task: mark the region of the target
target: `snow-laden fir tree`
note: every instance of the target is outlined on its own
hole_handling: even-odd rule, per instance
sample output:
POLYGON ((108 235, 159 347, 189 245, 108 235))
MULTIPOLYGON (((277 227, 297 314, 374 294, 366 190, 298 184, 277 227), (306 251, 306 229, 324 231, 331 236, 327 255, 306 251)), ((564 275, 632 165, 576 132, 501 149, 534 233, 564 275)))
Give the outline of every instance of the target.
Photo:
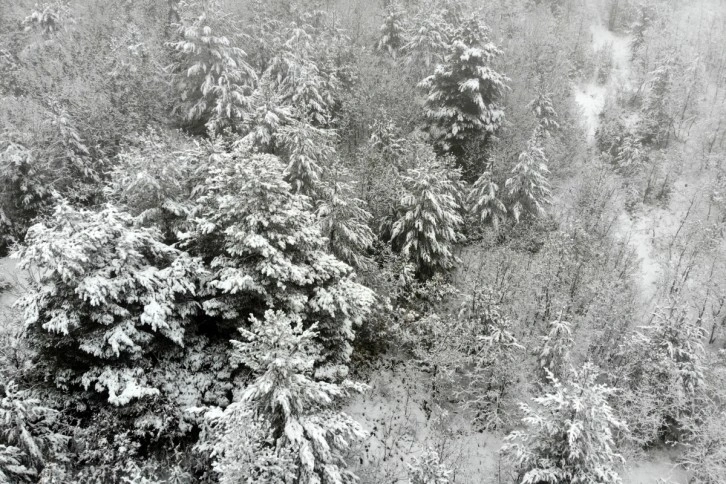
POLYGON ((190 212, 191 207, 188 201, 189 186, 196 160, 201 156, 201 150, 186 137, 149 129, 143 134, 130 138, 124 148, 119 154, 115 165, 110 174, 110 182, 104 191, 107 199, 124 208, 144 225, 153 225, 160 229, 166 241, 172 244, 176 239, 176 233, 190 212))
POLYGON ((73 208, 61 201, 50 219, 34 226, 28 232, 26 243, 19 251, 21 268, 32 268, 39 276, 31 282, 29 292, 19 300, 31 344, 39 354, 35 370, 61 388, 82 388, 103 394, 112 405, 123 405, 137 398, 157 394, 159 390, 147 384, 145 373, 149 368, 148 358, 161 347, 185 344, 185 327, 197 310, 197 304, 190 299, 196 294, 196 278, 205 272, 199 261, 163 243, 157 229, 137 226, 132 216, 109 205, 98 212, 73 208))
POLYGON ((366 253, 372 248, 375 237, 369 225, 372 215, 367 211, 365 201, 355 197, 352 185, 342 179, 340 167, 333 167, 323 184, 320 198, 317 203, 316 212, 321 228, 321 232, 328 240, 330 252, 343 261, 356 268, 368 268, 371 262, 366 253))
POLYGON ((510 178, 506 179, 505 186, 510 206, 509 210, 518 222, 524 217, 538 217, 545 214, 544 205, 549 203, 551 192, 548 178, 549 170, 547 166, 547 159, 542 148, 537 145, 536 136, 528 142, 527 148, 519 156, 517 164, 512 169, 510 178))
POLYGON ((271 56, 261 76, 260 82, 279 95, 283 105, 288 106, 293 110, 297 119, 306 121, 318 127, 326 127, 332 122, 339 96, 340 82, 333 69, 326 69, 327 64, 320 58, 326 47, 323 43, 327 40, 324 36, 315 38, 312 34, 317 30, 310 25, 293 22, 289 25, 279 27, 272 37, 270 49, 271 56))
POLYGON ((406 61, 411 67, 415 76, 420 79, 419 75, 429 71, 443 60, 449 44, 450 26, 446 24, 445 20, 438 10, 428 11, 421 10, 415 17, 407 35, 407 41, 402 50, 406 56, 406 61))
POLYGON ((55 427, 59 420, 59 412, 43 405, 40 400, 23 391, 19 391, 14 381, 0 383, 0 483, 38 482, 39 473, 49 461, 62 455, 63 451, 67 449, 69 438, 58 433, 55 427))
POLYGON ((286 179, 293 187, 295 191, 314 197, 320 189, 320 183, 323 170, 331 165, 335 154, 333 134, 328 130, 317 128, 303 121, 293 121, 277 131, 277 144, 288 164, 285 171, 286 179))
POLYGON ((376 120, 370 128, 371 132, 369 143, 370 147, 381 157, 383 162, 397 166, 401 166, 401 159, 405 154, 406 140, 401 136, 397 127, 391 120, 384 121, 376 120))
POLYGON ((460 157, 464 154, 464 144, 468 141, 495 133, 504 121, 504 108, 499 104, 507 88, 507 78, 490 67, 495 58, 501 55, 501 51, 486 38, 486 29, 473 19, 465 22, 457 31, 445 57, 444 64, 437 67, 435 73, 422 81, 419 86, 427 91, 425 107, 429 131, 439 150, 460 157))
POLYGON ((563 483, 584 483, 617 484, 622 482, 617 470, 625 461, 617 451, 614 436, 614 431, 627 431, 627 425, 618 418, 608 402, 609 397, 617 390, 597 382, 598 370, 588 362, 580 371, 575 371, 564 383, 552 377, 552 392, 534 399, 534 405, 521 404, 521 410, 525 415, 522 420, 525 428, 510 433, 501 451, 514 466, 517 472, 516 482, 520 484, 563 483))
POLYGON ((460 170, 434 159, 419 168, 410 169, 402 178, 405 190, 398 209, 399 216, 392 228, 392 241, 405 257, 414 263, 419 277, 426 279, 438 272, 446 271, 452 268, 456 260, 453 251, 454 245, 462 239, 461 228, 463 221, 461 214, 463 209, 459 203, 461 186, 459 182, 460 170))
POLYGON ((170 67, 175 87, 179 97, 175 110, 183 119, 190 131, 198 134, 210 129, 218 132, 227 127, 237 128, 252 109, 251 96, 256 84, 256 74, 253 69, 245 60, 246 53, 234 44, 234 28, 229 17, 224 13, 218 0, 194 0, 178 6, 183 13, 180 23, 176 27, 179 40, 168 43, 173 51, 174 62, 170 67), (187 11, 192 12, 203 10, 197 18, 189 18, 187 11))
POLYGON ((216 475, 220 484, 250 484, 265 483, 292 484, 296 476, 296 465, 291 447, 278 447, 273 438, 269 421, 262 417, 254 414, 247 402, 237 401, 222 409, 216 407, 205 411, 199 443, 194 447, 197 451, 213 456, 212 468, 216 475))
POLYGON ((477 221, 483 223, 490 222, 496 231, 498 230, 500 222, 506 218, 507 210, 503 201, 498 197, 499 187, 492 179, 492 173, 486 170, 476 181, 469 191, 467 202, 469 210, 477 221))
POLYGON ((705 375, 703 343, 706 331, 689 315, 684 307, 674 305, 670 307, 657 308, 649 325, 639 328, 625 344, 621 356, 623 363, 618 382, 624 389, 619 405, 631 423, 633 440, 644 446, 658 441, 677 439, 684 422, 693 414, 694 408, 702 394, 705 375))
POLYGON ((673 117, 670 111, 669 95, 672 83, 672 62, 667 61, 648 74, 647 88, 641 109, 641 117, 638 127, 638 132, 643 143, 659 146, 666 143, 672 127, 673 117))
POLYGON ((546 136, 551 134, 555 131, 559 129, 559 124, 556 119, 558 115, 553 106, 550 93, 548 93, 543 90, 538 90, 537 97, 531 101, 528 105, 538 122, 539 130, 538 134, 546 136))
POLYGON ((211 273, 203 282, 203 308, 206 314, 238 326, 246 324, 249 313, 261 315, 265 308, 273 307, 290 313, 304 315, 308 323, 319 322, 318 330, 327 361, 333 365, 346 363, 350 355, 354 329, 368 314, 374 298, 372 291, 356 282, 352 268, 327 251, 328 241, 322 236, 309 198, 294 191, 285 178, 285 167, 281 160, 272 155, 252 154, 236 147, 230 152, 213 153, 206 169, 205 180, 199 185, 195 218, 190 231, 184 235, 185 247, 208 262, 211 273))
MULTIPOLYGON (((338 409, 341 401, 350 395, 364 390, 366 386, 346 380, 336 383, 317 380, 314 375, 316 365, 322 358, 316 323, 304 330, 302 318, 295 315, 290 316, 281 311, 267 310, 262 321, 251 316, 251 329, 241 329, 243 340, 233 342, 232 361, 251 369, 257 377, 244 391, 240 399, 255 417, 259 418, 269 429, 269 436, 275 449, 292 457, 295 484, 351 484, 357 482, 357 476, 347 469, 344 454, 352 443, 365 437, 366 433, 356 421, 338 409)), ((240 475, 237 479, 242 480, 248 476, 240 475)))
POLYGON ((380 36, 376 44, 376 50, 388 54, 394 58, 398 55, 399 50, 406 44, 406 27, 404 24, 404 12, 396 1, 390 3, 384 21, 379 30, 380 36))
POLYGON ((466 356, 461 364, 466 380, 465 388, 461 393, 466 405, 475 411, 474 423, 477 427, 485 429, 496 429, 507 423, 512 390, 517 378, 516 362, 521 360, 525 347, 520 344, 513 331, 512 321, 501 311, 496 295, 488 288, 474 292, 466 298, 459 315, 464 331, 460 336, 461 340, 457 344, 459 353, 466 356))
POLYGON ((564 377, 565 366, 569 361, 569 352, 573 344, 571 324, 560 317, 549 324, 550 329, 547 335, 541 338, 541 343, 535 354, 538 361, 538 374, 543 383, 547 383, 551 376, 560 379, 564 377))

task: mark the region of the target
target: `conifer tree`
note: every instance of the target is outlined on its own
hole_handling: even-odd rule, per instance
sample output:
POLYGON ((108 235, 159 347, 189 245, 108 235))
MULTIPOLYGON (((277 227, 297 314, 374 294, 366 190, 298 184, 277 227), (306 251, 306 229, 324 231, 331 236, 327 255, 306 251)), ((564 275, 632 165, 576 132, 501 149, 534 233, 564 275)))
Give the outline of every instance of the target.
POLYGON ((449 48, 443 65, 438 66, 434 74, 421 82, 420 86, 427 91, 425 106, 429 132, 440 151, 450 153, 459 158, 464 154, 464 143, 480 136, 485 136, 495 133, 504 120, 504 111, 499 103, 507 87, 507 77, 491 69, 492 61, 502 53, 495 45, 487 40, 485 31, 476 20, 469 20, 458 29, 449 48))
POLYGON ((57 433, 53 427, 59 422, 59 412, 45 406, 36 398, 23 391, 19 391, 14 381, 0 383, 0 482, 5 483, 38 482, 39 473, 50 459, 61 455, 70 438, 57 433))
POLYGON ((665 62, 649 73, 648 87, 641 110, 641 117, 638 128, 642 143, 659 146, 665 143, 672 127, 673 117, 670 112, 668 104, 668 98, 671 88, 672 66, 670 62, 665 62))
POLYGON ((528 484, 571 482, 617 484, 622 482, 616 468, 625 461, 616 450, 613 432, 627 430, 625 423, 618 419, 607 400, 616 390, 596 382, 598 375, 597 368, 587 363, 582 370, 575 372, 569 380, 563 383, 551 376, 553 391, 534 399, 536 406, 521 403, 521 409, 525 416, 522 420, 526 429, 512 432, 507 438, 501 452, 513 463, 518 473, 516 483, 528 484))
POLYGON ((269 427, 270 437, 276 449, 288 450, 294 464, 294 482, 302 484, 353 484, 358 478, 347 469, 343 454, 352 443, 365 437, 366 433, 357 422, 337 408, 341 401, 352 393, 361 392, 366 386, 346 380, 336 383, 315 380, 315 365, 321 358, 322 348, 318 342, 317 325, 304 329, 300 316, 289 316, 280 311, 267 310, 262 321, 252 317, 250 330, 241 329, 243 341, 233 341, 232 361, 250 368, 257 376, 255 381, 245 389, 242 399, 254 416, 263 420, 269 427))
POLYGON ((250 97, 256 85, 256 73, 245 60, 246 55, 229 36, 234 34, 229 17, 223 12, 218 0, 202 0, 182 5, 181 10, 202 7, 202 13, 194 19, 184 15, 176 28, 180 40, 168 44, 174 51, 175 62, 170 66, 179 99, 174 111, 180 114, 192 132, 197 133, 210 129, 220 132, 225 127, 237 128, 252 109, 250 97))
POLYGON ((203 309, 208 315, 238 326, 246 324, 248 314, 259 314, 266 308, 273 307, 294 314, 304 314, 308 323, 318 322, 318 331, 331 372, 340 364, 345 364, 350 356, 354 327, 360 324, 369 312, 373 301, 373 292, 355 281, 352 268, 327 252, 327 240, 322 236, 309 198, 294 191, 289 183, 284 180, 284 164, 274 155, 251 154, 238 146, 230 152, 214 153, 207 168, 206 178, 199 188, 195 211, 195 219, 189 231, 183 235, 185 248, 209 262, 211 273, 203 282, 204 297, 203 309))
POLYGON ((571 327, 569 322, 565 321, 560 318, 551 322, 549 333, 541 338, 541 344, 536 353, 538 360, 538 372, 542 381, 546 384, 551 375, 560 380, 564 375, 565 365, 568 361, 570 349, 573 343, 571 327))
POLYGON ((406 56, 406 62, 410 65, 418 79, 443 60, 447 50, 451 30, 439 12, 435 9, 433 12, 427 11, 422 11, 415 17, 407 36, 407 42, 402 49, 406 56))
POLYGON ((518 222, 523 217, 537 217, 545 214, 544 205, 548 203, 551 192, 547 176, 549 172, 544 151, 536 144, 536 137, 528 142, 527 149, 520 154, 518 161, 512 170, 511 176, 505 183, 507 194, 511 204, 510 211, 518 222))
POLYGON ((559 129, 559 124, 556 120, 558 115, 553 106, 550 94, 542 90, 539 90, 535 99, 530 102, 528 106, 532 111, 538 121, 540 133, 546 136, 559 129))
POLYGON ((468 199, 469 210, 474 216, 476 220, 482 223, 489 221, 496 231, 498 230, 500 222, 506 218, 507 210, 502 200, 498 197, 499 186, 492 180, 492 175, 490 171, 485 171, 476 181, 469 192, 468 199))
POLYGON ((109 206, 98 212, 72 208, 65 203, 60 203, 49 221, 30 227, 26 244, 20 251, 21 267, 36 267, 41 277, 32 284, 30 292, 19 300, 33 345, 41 355, 36 370, 60 387, 83 387, 105 395, 112 405, 123 405, 134 399, 158 393, 158 389, 147 384, 148 357, 158 348, 167 344, 184 346, 185 328, 198 306, 189 298, 196 293, 196 278, 205 272, 198 261, 160 241, 157 229, 136 227, 132 216, 109 206))
POLYGON ((426 279, 441 271, 446 271, 452 268, 456 259, 453 253, 453 245, 463 238, 460 229, 462 223, 460 199, 459 170, 434 160, 428 165, 410 170, 402 177, 406 192, 400 202, 399 212, 400 216, 391 229, 394 246, 400 248, 402 254, 415 264, 419 277, 426 279))
POLYGON ((371 264, 366 252, 372 248, 375 237, 368 224, 372 216, 366 209, 365 202, 355 197, 352 186, 341 179, 338 167, 334 167, 323 185, 321 197, 317 204, 316 213, 320 222, 322 234, 327 237, 330 250, 336 257, 356 268, 366 268, 371 264))
POLYGON ((404 13, 400 7, 396 2, 391 2, 387 10, 386 18, 380 28, 380 37, 376 44, 376 51, 384 52, 395 58, 401 48, 405 45, 406 41, 405 37, 406 29, 403 23, 404 13))

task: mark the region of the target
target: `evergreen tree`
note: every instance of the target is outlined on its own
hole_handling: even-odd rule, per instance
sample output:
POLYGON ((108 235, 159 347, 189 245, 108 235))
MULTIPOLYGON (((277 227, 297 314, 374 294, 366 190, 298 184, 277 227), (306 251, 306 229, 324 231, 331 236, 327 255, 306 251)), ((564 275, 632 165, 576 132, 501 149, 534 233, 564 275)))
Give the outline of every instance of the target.
POLYGON ((512 175, 505 183, 507 194, 511 204, 510 211, 518 222, 523 216, 532 217, 542 216, 545 212, 543 205, 549 203, 549 198, 551 193, 550 186, 547 176, 549 172, 544 151, 536 143, 536 137, 528 142, 527 149, 520 154, 517 163, 512 170, 512 175))
POLYGON ((251 95, 256 85, 256 73, 245 60, 246 55, 227 35, 234 34, 229 17, 223 12, 218 0, 201 0, 201 5, 196 2, 181 5, 180 10, 202 8, 202 12, 197 18, 189 19, 185 12, 176 28, 180 40, 168 44, 174 51, 175 62, 170 66, 179 99, 174 111, 180 114, 192 132, 199 133, 209 129, 219 132, 226 127, 237 128, 252 110, 251 95))
POLYGON ((550 329, 547 335, 542 337, 540 346, 535 353, 538 360, 538 372, 542 381, 546 384, 551 375, 560 380, 564 376, 565 364, 569 359, 569 352, 573 344, 572 333, 569 322, 564 321, 560 318, 550 323, 550 329))
POLYGON ((5 483, 38 482, 39 473, 52 458, 61 456, 68 442, 69 438, 57 433, 54 428, 58 422, 60 413, 43 405, 40 400, 31 396, 27 392, 19 391, 14 381, 0 383, 0 482, 5 483))
POLYGON ((521 352, 525 350, 513 332, 512 321, 503 313, 492 291, 488 288, 476 292, 467 298, 459 314, 459 319, 464 321, 462 339, 457 350, 465 356, 463 367, 467 383, 463 394, 466 405, 474 409, 476 413, 474 423, 479 427, 487 430, 500 428, 508 422, 508 399, 517 378, 516 362, 521 360, 521 352))
POLYGON ((474 216, 476 220, 482 223, 490 221, 495 230, 498 230, 500 221, 504 220, 507 214, 507 210, 503 202, 497 196, 499 189, 498 185, 493 181, 491 172, 485 171, 476 181, 469 192, 468 201, 469 210, 474 216))
POLYGON ((316 212, 320 222, 322 234, 327 237, 330 250, 336 257, 356 268, 366 268, 371 264, 366 252, 372 248, 375 237, 368 224, 372 217, 366 209, 365 202, 355 197, 351 185, 339 179, 338 169, 333 168, 329 177, 324 183, 321 198, 318 202, 316 212))
POLYGON ((407 42, 402 49, 406 56, 406 61, 412 68, 415 76, 419 79, 433 67, 443 61, 449 44, 450 26, 446 24, 445 20, 438 10, 428 11, 422 10, 414 19, 413 23, 407 35, 407 42))
POLYGON ((578 482, 587 483, 617 484, 623 482, 615 469, 625 460, 616 452, 613 430, 623 431, 627 429, 625 423, 617 419, 607 399, 616 389, 597 383, 597 368, 587 363, 581 371, 575 372, 569 381, 562 383, 551 376, 553 392, 534 399, 536 407, 521 403, 521 409, 525 416, 522 420, 526 429, 512 432, 507 438, 501 452, 514 464, 518 472, 517 482, 523 484, 578 482))
POLYGON ((420 86, 427 91, 425 106, 429 132, 440 151, 450 153, 459 158, 464 154, 464 143, 480 136, 487 136, 495 132, 504 121, 504 111, 499 103, 507 87, 507 77, 491 69, 491 62, 502 53, 493 43, 487 41, 484 31, 474 19, 466 22, 456 33, 453 41, 446 55, 444 64, 437 67, 435 73, 421 82, 420 86))
POLYGON ((677 439, 684 424, 694 412, 694 406, 700 397, 705 377, 703 340, 706 331, 688 315, 684 307, 675 306, 656 309, 651 324, 634 333, 624 347, 622 357, 624 362, 620 377, 625 389, 619 406, 626 411, 633 430, 633 439, 638 443, 645 446, 664 438, 668 440, 677 439))
POLYGON ((332 163, 335 152, 332 145, 333 139, 330 131, 314 127, 306 122, 292 121, 291 123, 279 129, 277 135, 277 143, 288 162, 285 172, 286 179, 293 187, 295 191, 314 197, 320 190, 321 177, 324 169, 332 163))
POLYGON ((251 154, 236 146, 231 152, 214 153, 206 170, 206 178, 198 190, 194 221, 189 231, 183 236, 186 248, 209 264, 211 273, 203 282, 203 309, 207 315, 218 319, 219 326, 246 324, 246 315, 259 313, 270 307, 305 316, 307 323, 317 322, 326 360, 334 372, 336 364, 346 364, 350 355, 354 327, 360 324, 369 312, 373 301, 373 292, 354 281, 353 269, 327 252, 327 240, 322 236, 309 198, 294 192, 291 185, 284 180, 284 165, 276 156, 251 154))
POLYGON ((405 45, 406 41, 405 37, 406 29, 403 23, 404 18, 404 13, 400 7, 396 2, 391 2, 387 10, 386 18, 380 28, 380 37, 376 44, 376 51, 384 52, 395 58, 401 48, 405 45))
POLYGON ((294 483, 347 484, 357 482, 357 477, 347 469, 343 454, 353 442, 365 437, 366 433, 356 421, 335 407, 350 394, 362 391, 366 386, 345 380, 340 383, 334 383, 316 380, 313 375, 316 362, 320 360, 322 348, 319 344, 315 325, 303 330, 303 320, 298 316, 289 316, 280 311, 267 310, 262 321, 252 317, 250 330, 240 329, 245 341, 233 341, 232 361, 249 367, 257 376, 256 380, 244 390, 242 399, 253 414, 269 425, 270 437, 276 449, 284 451, 288 449, 294 463, 295 472, 294 483))
POLYGON ((392 227, 392 238, 395 246, 399 248, 404 256, 415 264, 419 277, 426 279, 441 271, 446 271, 452 268, 456 259, 453 253, 453 245, 461 239, 460 227, 462 223, 460 199, 459 171, 434 160, 429 165, 409 170, 402 178, 406 191, 400 202, 399 217, 392 227))
POLYGON ((33 281, 29 292, 17 303, 25 310, 24 317, 31 343, 40 354, 35 370, 61 388, 81 387, 106 395, 112 405, 123 405, 136 398, 157 394, 159 390, 147 384, 145 372, 149 370, 149 357, 168 344, 182 346, 185 342, 185 327, 198 307, 190 298, 196 293, 195 279, 205 272, 198 261, 160 241, 157 229, 136 227, 132 216, 109 206, 98 212, 74 208, 60 202, 50 220, 32 227, 28 232, 26 245, 20 249, 21 267, 35 267, 40 277, 33 281))
POLYGON ((541 133, 546 136, 559 129, 559 123, 555 120, 558 116, 557 112, 554 110, 550 94, 544 91, 539 90, 535 99, 530 102, 528 106, 532 111, 538 121, 539 128, 541 133))
POLYGON ((641 117, 638 127, 639 134, 643 143, 659 146, 666 143, 672 127, 673 117, 669 108, 669 97, 672 81, 672 66, 670 61, 659 66, 649 74, 648 86, 641 110, 641 117))

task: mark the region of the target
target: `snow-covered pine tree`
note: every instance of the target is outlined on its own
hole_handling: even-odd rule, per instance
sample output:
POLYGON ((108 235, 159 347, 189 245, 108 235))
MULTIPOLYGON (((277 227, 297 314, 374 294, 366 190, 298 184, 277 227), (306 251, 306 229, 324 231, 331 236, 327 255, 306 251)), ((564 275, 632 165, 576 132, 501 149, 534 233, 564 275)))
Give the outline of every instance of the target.
POLYGON ((622 481, 616 469, 625 461, 617 451, 613 435, 614 431, 627 431, 627 425, 617 418, 607 399, 617 390, 597 382, 598 370, 588 362, 580 371, 575 371, 569 379, 563 383, 552 377, 553 392, 533 399, 536 405, 521 404, 525 429, 512 432, 507 438, 501 451, 513 464, 518 473, 516 482, 523 484, 574 482, 610 484, 618 484, 622 481))
POLYGON ((546 136, 559 129, 559 123, 555 120, 558 116, 557 112, 554 109, 550 94, 542 90, 538 90, 537 97, 530 102, 528 106, 538 121, 539 130, 539 134, 546 136))
POLYGON ((304 121, 294 120, 279 129, 276 136, 279 150, 288 163, 285 171, 286 179, 292 186, 295 191, 306 195, 316 197, 321 188, 320 184, 323 170, 329 167, 335 155, 333 133, 328 130, 317 128, 304 121))
POLYGON ((475 292, 466 298, 459 315, 461 327, 466 329, 461 334, 462 339, 457 344, 459 353, 464 355, 464 372, 467 382, 465 388, 461 393, 465 403, 475 411, 474 423, 481 429, 496 429, 507 423, 511 390, 517 379, 516 364, 525 348, 518 341, 513 331, 511 320, 503 314, 496 297, 489 287, 475 292))
POLYGON ((180 22, 176 27, 179 40, 168 44, 173 51, 174 62, 169 68, 180 99, 174 109, 182 118, 191 132, 202 133, 209 129, 218 132, 227 127, 237 129, 252 110, 251 96, 256 84, 256 73, 246 61, 244 51, 234 45, 234 40, 228 37, 235 34, 230 18, 223 12, 219 0, 192 0, 181 4, 177 7, 182 14, 180 22), (189 18, 191 13, 202 10, 197 18, 189 18))
POLYGON ((564 377, 565 364, 569 361, 569 352, 573 343, 571 325, 569 322, 562 320, 561 317, 549 323, 550 329, 547 335, 541 338, 541 344, 535 354, 538 360, 538 375, 541 379, 543 383, 547 383, 551 376, 560 379, 564 377))
MULTIPOLYGON (((339 383, 320 381, 314 377, 316 364, 321 360, 323 348, 320 344, 316 324, 304 330, 301 316, 287 315, 281 311, 267 310, 262 321, 252 317, 250 330, 240 329, 244 341, 233 341, 232 361, 250 368, 257 376, 254 382, 244 390, 241 399, 253 415, 269 426, 269 436, 277 450, 289 453, 293 460, 295 476, 293 482, 301 484, 354 484, 358 478, 347 469, 344 453, 352 443, 365 437, 366 433, 357 421, 337 409, 342 400, 350 395, 365 390, 365 385, 345 380, 339 383)), ((241 480, 248 476, 237 476, 241 480)))
POLYGON ((163 132, 151 129, 142 134, 128 139, 126 145, 119 154, 113 169, 110 174, 110 182, 104 191, 108 200, 121 207, 137 218, 142 225, 155 226, 161 230, 166 242, 171 243, 176 242, 176 233, 192 209, 187 196, 191 191, 190 182, 197 161, 203 152, 188 138, 180 134, 163 132))
POLYGON ((670 307, 657 308, 649 325, 641 328, 629 338, 621 356, 624 361, 621 376, 624 388, 620 406, 626 412, 633 431, 633 439, 644 447, 661 439, 670 440, 677 438, 684 420, 693 413, 693 408, 701 394, 704 378, 704 340, 706 331, 688 313, 684 307, 675 304, 670 307))
POLYGON ((273 307, 294 314, 304 314, 308 324, 317 323, 326 361, 332 365, 348 363, 355 326, 360 324, 369 312, 374 298, 373 292, 355 281, 352 268, 327 252, 327 241, 322 235, 308 197, 293 191, 291 185, 284 180, 285 168, 281 160, 272 155, 251 154, 238 147, 231 151, 213 154, 207 167, 206 178, 199 188, 194 222, 189 232, 183 235, 186 248, 209 263, 211 274, 203 283, 204 296, 203 309, 207 315, 229 321, 227 325, 245 325, 249 314, 261 315, 265 308, 273 307))
POLYGON ((510 178, 506 180, 505 186, 510 204, 509 210, 518 222, 523 217, 539 217, 545 213, 544 205, 548 203, 551 193, 550 186, 547 176, 549 172, 547 165, 547 159, 542 149, 537 144, 536 136, 528 142, 527 149, 520 153, 518 161, 512 170, 510 178))
POLYGON ((59 412, 42 405, 41 401, 25 392, 19 391, 14 381, 0 383, 0 483, 38 482, 38 475, 48 461, 55 457, 60 457, 67 446, 69 438, 58 433, 54 427, 58 423, 59 412))
POLYGON ((459 203, 461 186, 459 182, 460 170, 434 159, 420 167, 411 169, 402 177, 406 192, 401 199, 398 211, 400 215, 392 227, 392 240, 395 247, 399 248, 404 257, 411 260, 415 264, 419 278, 426 279, 441 271, 446 271, 452 268, 456 259, 453 253, 453 245, 463 238, 460 231, 463 221, 461 214, 463 209, 459 203))
POLYGON ((402 49, 406 56, 406 62, 411 66, 414 75, 418 80, 426 72, 430 72, 430 68, 435 66, 443 60, 448 46, 450 29, 442 15, 437 10, 427 11, 422 10, 415 16, 407 34, 407 42, 402 49))
POLYGON ((468 204, 469 210, 478 222, 484 223, 488 221, 491 223, 495 230, 498 230, 500 222, 506 218, 507 210, 503 202, 498 196, 499 187, 492 179, 492 173, 486 170, 476 181, 470 190, 468 196, 468 204))
POLYGON ((320 198, 317 203, 316 212, 321 228, 322 234, 327 237, 330 251, 341 260, 356 268, 367 268, 371 262, 367 255, 367 251, 372 248, 375 236, 369 226, 372 215, 367 211, 365 202, 354 196, 353 187, 341 178, 340 167, 333 167, 329 172, 328 179, 323 182, 320 198))
POLYGON ((296 475, 296 463, 291 448, 277 447, 272 435, 269 421, 253 413, 246 401, 237 401, 222 409, 215 407, 205 412, 199 441, 194 449, 212 457, 212 468, 216 475, 220 484, 256 484, 261 483, 294 484, 296 475))
POLYGON ((384 121, 376 120, 370 128, 371 134, 369 140, 369 145, 382 159, 385 163, 397 166, 401 166, 401 160, 405 153, 405 146, 406 140, 401 136, 397 127, 391 120, 384 121))
POLYGON ((672 81, 672 61, 666 61, 648 74, 648 88, 646 92, 641 110, 641 116, 638 126, 638 133, 643 143, 660 146, 667 142, 668 137, 672 128, 673 118, 669 108, 669 97, 672 81))
POLYGON ((147 385, 145 374, 149 369, 148 356, 164 345, 184 346, 185 328, 198 306, 190 299, 196 292, 196 278, 205 273, 199 261, 161 242, 157 229, 137 227, 132 216, 109 206, 97 212, 73 208, 61 201, 50 219, 34 226, 28 232, 25 245, 19 251, 21 268, 33 268, 39 276, 30 283, 30 291, 17 302, 23 310, 29 340, 40 356, 34 370, 61 388, 84 388, 105 395, 112 405, 123 405, 134 399, 158 393, 158 389, 147 385))
POLYGON ((404 24, 404 12, 395 0, 389 4, 384 21, 379 30, 381 35, 376 43, 376 50, 387 54, 394 58, 398 55, 399 50, 406 44, 406 27, 404 24))
POLYGON ((422 81, 419 86, 427 91, 425 107, 428 123, 427 128, 440 152, 448 152, 459 158, 464 154, 464 145, 467 141, 496 132, 504 119, 504 111, 499 103, 507 87, 507 77, 490 68, 493 60, 502 53, 495 45, 487 40, 486 31, 474 18, 465 22, 456 32, 446 55, 444 64, 437 67, 435 73, 422 81))

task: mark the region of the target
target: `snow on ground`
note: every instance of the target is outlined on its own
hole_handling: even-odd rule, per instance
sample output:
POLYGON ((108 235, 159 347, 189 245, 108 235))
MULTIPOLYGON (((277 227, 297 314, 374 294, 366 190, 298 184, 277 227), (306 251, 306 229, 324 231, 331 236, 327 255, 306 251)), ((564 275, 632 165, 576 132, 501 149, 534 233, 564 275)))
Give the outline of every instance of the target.
POLYGON ((4 258, 0 258, 0 288, 5 284, 2 283, 9 283, 11 287, 5 290, 0 290, 0 313, 8 310, 18 296, 18 287, 22 281, 19 271, 17 269, 17 261, 6 257, 4 258))

